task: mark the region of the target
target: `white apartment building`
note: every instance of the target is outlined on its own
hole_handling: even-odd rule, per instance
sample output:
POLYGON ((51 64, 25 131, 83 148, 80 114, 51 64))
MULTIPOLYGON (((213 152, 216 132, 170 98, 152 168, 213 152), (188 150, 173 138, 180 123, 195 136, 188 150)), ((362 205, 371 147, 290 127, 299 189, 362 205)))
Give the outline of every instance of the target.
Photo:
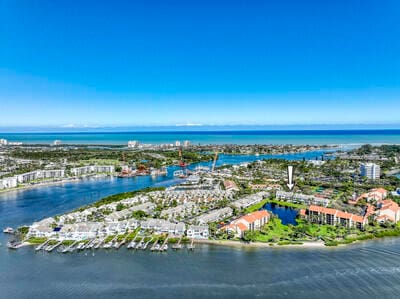
POLYGON ((61 169, 62 170, 38 170, 22 174, 16 176, 19 183, 26 183, 32 181, 41 179, 60 178, 65 177, 65 170, 61 169))
POLYGON ((86 174, 95 173, 113 173, 116 171, 115 170, 114 166, 110 165, 105 166, 99 165, 89 165, 91 166, 86 166, 74 168, 71 169, 71 174, 75 176, 78 176, 86 174))
POLYGON ((17 187, 18 183, 17 177, 15 176, 13 177, 11 177, 0 179, 0 190, 3 189, 13 188, 17 187))
POLYGON ((380 172, 381 174, 380 167, 380 166, 374 163, 361 163, 360 168, 360 170, 361 176, 366 177, 369 179, 375 180, 380 178, 380 172))
POLYGON ((190 226, 189 226, 186 233, 188 238, 197 239, 208 239, 209 235, 209 229, 208 225, 200 225, 196 226, 192 225, 190 226))

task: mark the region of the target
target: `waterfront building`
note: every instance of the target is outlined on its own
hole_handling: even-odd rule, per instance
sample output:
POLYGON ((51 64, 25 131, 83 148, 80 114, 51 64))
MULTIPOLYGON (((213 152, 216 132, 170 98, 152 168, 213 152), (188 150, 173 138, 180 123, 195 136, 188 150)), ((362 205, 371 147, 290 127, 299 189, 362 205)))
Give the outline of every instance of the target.
POLYGON ((0 145, 7 145, 8 143, 9 142, 5 139, 0 139, 0 145))
POLYGON ((186 140, 185 140, 183 144, 184 147, 189 147, 191 145, 190 141, 186 140))
POLYGON ((376 219, 378 222, 382 222, 389 221, 395 223, 399 222, 400 220, 400 209, 399 205, 395 202, 391 200, 383 200, 377 203, 377 205, 378 209, 376 213, 376 219))
POLYGON ((175 147, 180 147, 181 146, 181 142, 179 141, 175 141, 175 147))
POLYGON ((37 170, 22 174, 16 176, 19 183, 26 183, 37 180, 45 179, 49 179, 60 178, 65 177, 65 170, 61 169, 59 170, 37 170))
POLYGON ((71 174, 75 176, 79 176, 92 173, 114 173, 115 171, 115 167, 112 165, 88 165, 90 166, 86 166, 74 168, 71 169, 71 174))
POLYGON ((360 168, 360 172, 361 176, 366 177, 369 179, 374 180, 375 180, 380 178, 380 166, 374 163, 361 163, 360 168))
POLYGON ((154 230, 157 233, 166 233, 179 236, 183 235, 185 231, 185 225, 183 222, 175 223, 170 222, 162 219, 147 219, 143 221, 141 221, 141 228, 144 229, 154 230))
POLYGON ((0 190, 3 189, 13 188, 17 187, 18 183, 18 180, 16 176, 12 177, 9 177, 1 179, 0 180, 0 190))
POLYGON ((304 211, 304 209, 301 213, 307 219, 311 222, 322 224, 334 225, 338 225, 350 228, 350 227, 354 227, 362 229, 367 225, 368 221, 367 217, 365 217, 358 215, 341 211, 336 209, 329 208, 313 205, 311 206, 304 211))
POLYGON ((38 222, 34 222, 29 228, 27 235, 28 239, 30 237, 50 237, 55 235, 54 229, 51 227, 55 222, 54 218, 50 217, 42 220, 38 222))
POLYGON ((188 238, 195 239, 208 239, 209 235, 209 229, 208 225, 192 225, 188 227, 186 234, 188 238))
POLYGON ((229 224, 220 229, 227 232, 232 233, 237 237, 243 237, 246 230, 252 231, 259 230, 268 222, 270 218, 270 214, 265 210, 261 210, 246 215, 235 220, 229 224))

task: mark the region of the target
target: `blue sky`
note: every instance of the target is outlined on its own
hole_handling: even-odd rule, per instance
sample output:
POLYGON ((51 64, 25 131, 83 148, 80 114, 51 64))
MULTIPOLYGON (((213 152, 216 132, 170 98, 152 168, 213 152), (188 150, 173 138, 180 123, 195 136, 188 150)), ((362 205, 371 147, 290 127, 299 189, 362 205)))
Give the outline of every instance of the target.
POLYGON ((306 1, 103 1, 83 1, 76 5, 69 1, 34 1, 0 0, 0 126, 58 126, 62 127, 95 126, 226 124, 393 124, 399 124, 400 96, 400 2, 396 0, 378 1, 306 1))

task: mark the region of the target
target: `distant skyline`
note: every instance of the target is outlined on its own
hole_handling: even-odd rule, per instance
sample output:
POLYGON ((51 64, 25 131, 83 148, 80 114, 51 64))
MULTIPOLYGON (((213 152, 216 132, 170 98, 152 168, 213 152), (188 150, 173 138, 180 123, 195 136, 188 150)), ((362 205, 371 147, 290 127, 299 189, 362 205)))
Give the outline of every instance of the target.
POLYGON ((400 93, 400 2, 396 0, 378 1, 281 1, 144 1, 99 1, 95 3, 83 2, 78 5, 60 1, 0 1, 0 131, 36 128, 68 130, 92 130, 134 127, 170 127, 196 129, 223 126, 322 126, 340 127, 357 125, 381 128, 400 128, 400 93))

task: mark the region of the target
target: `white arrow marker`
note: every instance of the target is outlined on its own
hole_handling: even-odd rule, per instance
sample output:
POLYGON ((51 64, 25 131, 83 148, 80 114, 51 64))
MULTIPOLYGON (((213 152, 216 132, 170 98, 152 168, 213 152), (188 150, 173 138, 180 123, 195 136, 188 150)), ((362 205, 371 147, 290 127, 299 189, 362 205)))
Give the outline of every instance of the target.
POLYGON ((288 182, 287 187, 288 185, 289 190, 292 190, 294 186, 293 181, 293 166, 288 166, 288 182))

